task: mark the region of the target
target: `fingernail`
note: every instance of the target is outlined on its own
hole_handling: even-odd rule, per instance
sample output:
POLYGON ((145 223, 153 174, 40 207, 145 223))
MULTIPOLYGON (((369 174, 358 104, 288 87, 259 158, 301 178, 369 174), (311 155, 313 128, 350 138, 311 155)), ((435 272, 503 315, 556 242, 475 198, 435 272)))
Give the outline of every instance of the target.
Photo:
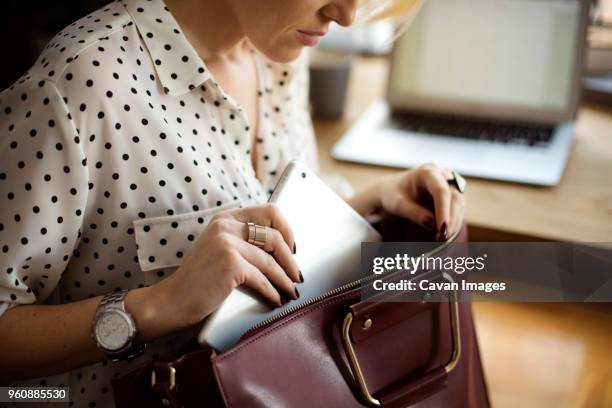
POLYGON ((424 219, 423 224, 423 226, 428 229, 430 230, 434 230, 435 228, 435 224, 433 218, 429 216, 428 216, 424 219))
POLYGON ((293 250, 293 254, 296 254, 296 245, 294 242, 293 250))
POLYGON ((443 223, 440 228, 439 235, 439 241, 447 241, 448 238, 447 233, 447 227, 446 222, 443 222, 443 223))
POLYGON ((304 278, 302 273, 303 272, 299 271, 299 278, 301 283, 305 282, 304 281, 304 278))
POLYGON ((296 298, 297 300, 300 296, 299 292, 297 287, 295 287, 295 292, 296 298))

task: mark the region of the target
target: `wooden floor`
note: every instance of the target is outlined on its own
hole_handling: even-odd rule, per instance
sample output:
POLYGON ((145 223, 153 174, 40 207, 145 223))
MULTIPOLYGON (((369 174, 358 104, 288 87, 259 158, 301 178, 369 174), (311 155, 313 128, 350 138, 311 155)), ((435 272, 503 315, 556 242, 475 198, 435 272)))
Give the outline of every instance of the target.
POLYGON ((612 305, 580 305, 529 303, 475 302, 473 306, 477 334, 493 408, 518 407, 524 408, 537 407, 586 407, 591 408, 612 407, 612 305))

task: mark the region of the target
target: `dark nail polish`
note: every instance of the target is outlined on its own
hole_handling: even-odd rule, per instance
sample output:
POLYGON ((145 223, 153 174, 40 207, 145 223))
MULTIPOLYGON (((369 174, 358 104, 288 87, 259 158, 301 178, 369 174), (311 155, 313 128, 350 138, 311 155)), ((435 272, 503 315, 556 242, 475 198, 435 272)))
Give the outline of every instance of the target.
POLYGON ((296 299, 300 297, 300 295, 297 287, 295 287, 295 291, 296 299))
POLYGON ((423 226, 428 229, 430 230, 434 230, 435 228, 435 224, 434 219, 428 216, 424 219, 423 224, 423 226))
POLYGON ((303 283, 304 282, 304 278, 302 273, 303 272, 299 271, 299 275, 300 283, 303 283))
POLYGON ((293 254, 296 254, 296 245, 294 242, 293 250, 293 254))
POLYGON ((447 241, 448 237, 447 234, 447 226, 445 221, 442 225, 441 224, 439 235, 440 233, 440 241, 447 241))

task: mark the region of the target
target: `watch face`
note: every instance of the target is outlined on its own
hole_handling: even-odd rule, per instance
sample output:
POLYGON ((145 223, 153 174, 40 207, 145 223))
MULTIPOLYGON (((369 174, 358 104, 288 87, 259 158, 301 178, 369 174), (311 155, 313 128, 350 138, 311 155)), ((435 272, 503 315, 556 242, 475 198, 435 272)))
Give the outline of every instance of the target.
POLYGON ((117 310, 107 310, 101 316, 96 325, 95 332, 97 340, 103 348, 112 351, 116 351, 121 349, 128 343, 131 332, 129 323, 125 314, 117 310))

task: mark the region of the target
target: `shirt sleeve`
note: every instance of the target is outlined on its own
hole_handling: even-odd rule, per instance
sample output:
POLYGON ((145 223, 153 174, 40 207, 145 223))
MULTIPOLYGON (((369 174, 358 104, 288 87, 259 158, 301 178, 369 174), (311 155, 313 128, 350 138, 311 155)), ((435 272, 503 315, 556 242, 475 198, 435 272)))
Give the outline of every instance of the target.
POLYGON ((294 62, 294 77, 292 83, 293 88, 292 93, 295 97, 296 109, 294 109, 293 127, 297 132, 297 139, 294 146, 297 158, 308 165, 311 170, 318 172, 319 170, 317 146, 312 121, 310 114, 309 101, 309 59, 308 52, 303 52, 301 56, 294 62))
POLYGON ((81 146, 78 131, 75 127, 64 100, 53 82, 31 78, 20 82, 0 94, 0 199, 2 204, 0 214, 0 317, 8 308, 18 305, 43 302, 54 290, 80 238, 88 191, 88 176, 85 155, 81 146))

